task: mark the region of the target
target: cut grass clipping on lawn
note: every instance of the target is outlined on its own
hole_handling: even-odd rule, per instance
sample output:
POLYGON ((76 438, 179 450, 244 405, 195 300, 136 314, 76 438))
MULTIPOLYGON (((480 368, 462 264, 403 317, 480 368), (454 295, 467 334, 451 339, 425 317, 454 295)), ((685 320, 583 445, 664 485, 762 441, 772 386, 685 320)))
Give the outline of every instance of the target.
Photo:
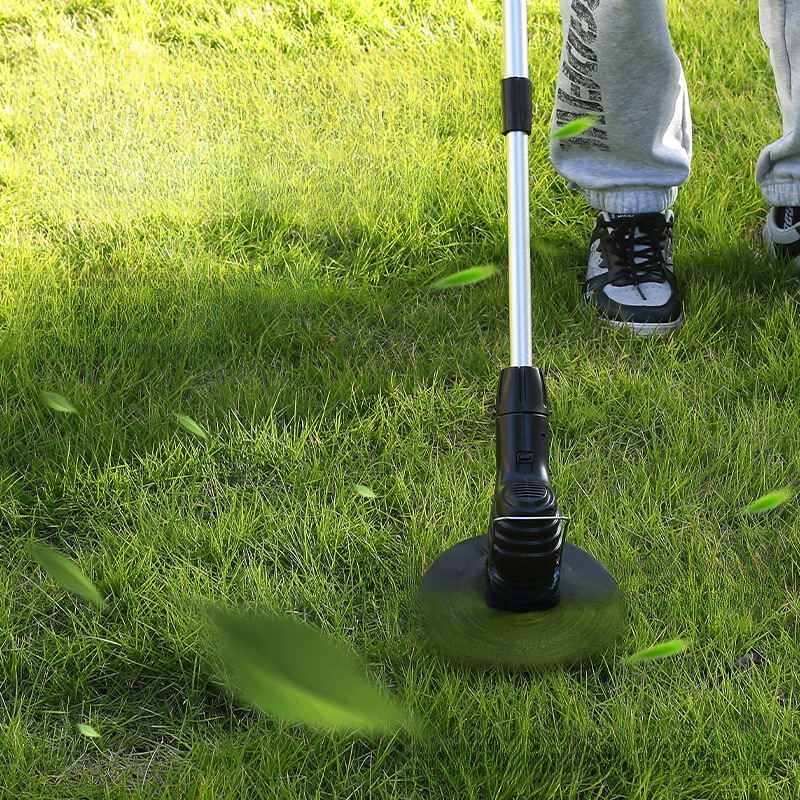
POLYGON ((0 519, 4 528, 0 580, 0 796, 34 800, 165 797, 389 800, 784 799, 800 793, 798 464, 800 460, 800 305, 794 271, 765 257, 759 236, 768 210, 751 175, 760 148, 783 135, 768 52, 759 35, 757 2, 667 1, 673 42, 684 63, 695 129, 692 175, 675 202, 675 269, 684 292, 686 323, 674 336, 647 341, 602 327, 584 308, 580 288, 594 213, 547 164, 562 22, 555 0, 529 2, 534 129, 530 139, 533 355, 546 376, 551 414, 550 468, 570 540, 607 565, 626 599, 629 630, 617 646, 590 666, 528 675, 456 668, 422 646, 412 614, 424 570, 449 546, 486 531, 495 474, 494 406, 500 369, 508 364, 506 154, 501 128, 501 2, 347 2, 19 1, 0 8, 0 519), (281 633, 243 635, 226 666, 224 638, 206 609, 243 620, 300 626, 320 662, 280 673, 281 633), (439 288, 448 277, 489 265, 482 281, 439 288), (328 645, 352 668, 340 685, 328 645))

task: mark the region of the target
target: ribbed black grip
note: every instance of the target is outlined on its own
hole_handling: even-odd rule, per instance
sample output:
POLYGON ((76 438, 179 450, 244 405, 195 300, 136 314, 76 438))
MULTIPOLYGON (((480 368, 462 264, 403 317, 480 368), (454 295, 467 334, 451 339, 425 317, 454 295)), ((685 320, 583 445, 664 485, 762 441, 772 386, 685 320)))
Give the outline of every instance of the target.
POLYGON ((546 389, 542 372, 538 367, 508 367, 502 371, 498 390, 496 428, 496 485, 490 516, 488 536, 489 551, 487 559, 487 601, 495 608, 522 612, 549 609, 557 603, 560 595, 560 572, 564 538, 564 527, 550 479, 548 457, 550 440, 546 389))
POLYGON ((519 77, 509 77, 502 80, 503 135, 516 130, 530 135, 532 130, 532 83, 529 78, 519 77))

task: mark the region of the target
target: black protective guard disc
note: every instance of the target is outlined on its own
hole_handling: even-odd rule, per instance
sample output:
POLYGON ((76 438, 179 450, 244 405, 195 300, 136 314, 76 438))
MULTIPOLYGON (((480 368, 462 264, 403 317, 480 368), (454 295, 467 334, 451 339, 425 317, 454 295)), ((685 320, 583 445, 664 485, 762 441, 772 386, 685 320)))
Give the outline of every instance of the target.
POLYGON ((481 667, 503 667, 532 670, 577 664, 601 653, 617 639, 625 627, 625 607, 616 582, 603 565, 585 551, 568 542, 564 544, 561 572, 561 596, 557 606, 547 611, 521 613, 495 610, 486 604, 486 564, 488 545, 486 535, 465 540, 448 549, 435 560, 423 578, 417 598, 417 611, 434 646, 448 661, 481 667))

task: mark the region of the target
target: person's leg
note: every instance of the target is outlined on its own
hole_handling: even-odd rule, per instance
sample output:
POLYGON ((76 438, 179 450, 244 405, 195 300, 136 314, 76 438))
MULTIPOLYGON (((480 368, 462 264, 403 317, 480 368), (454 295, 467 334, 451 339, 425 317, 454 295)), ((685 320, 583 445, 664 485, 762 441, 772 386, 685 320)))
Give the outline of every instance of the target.
POLYGON ((665 0, 561 0, 563 41, 552 126, 553 131, 581 116, 598 116, 597 124, 578 137, 552 140, 550 154, 553 167, 599 211, 590 242, 588 266, 584 283, 584 298, 605 323, 626 327, 639 335, 667 334, 683 323, 682 305, 671 258, 673 217, 669 207, 675 200, 678 188, 689 176, 691 155, 691 125, 687 89, 681 65, 673 49, 667 25, 665 0))
POLYGON ((756 167, 756 178, 766 201, 771 207, 763 233, 772 255, 790 259, 800 266, 800 0, 759 0, 760 26, 763 39, 769 48, 782 118, 782 137, 764 148, 759 156, 756 167))
POLYGON ((691 154, 691 123, 687 90, 681 64, 673 49, 667 24, 665 0, 561 0, 563 43, 552 125, 553 131, 579 116, 595 115, 601 117, 596 126, 579 137, 551 141, 551 160, 554 168, 598 210, 625 214, 664 211, 674 202, 678 187, 689 177, 691 154))
POLYGON ((760 24, 762 36, 769 48, 783 122, 783 137, 764 148, 759 157, 756 168, 756 177, 765 199, 770 206, 800 206, 800 0, 760 0, 760 24))

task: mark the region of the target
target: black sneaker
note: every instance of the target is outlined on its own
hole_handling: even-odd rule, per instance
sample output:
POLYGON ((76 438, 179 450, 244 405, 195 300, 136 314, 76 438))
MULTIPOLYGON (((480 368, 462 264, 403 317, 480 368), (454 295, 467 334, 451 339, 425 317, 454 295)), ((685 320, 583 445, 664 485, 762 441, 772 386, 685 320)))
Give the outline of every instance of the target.
POLYGON ((790 262, 796 269, 800 269, 800 207, 771 207, 765 225, 762 231, 762 236, 767 245, 770 257, 774 260, 784 260, 790 262))
POLYGON ((670 209, 663 213, 658 212, 632 215, 613 215, 603 211, 599 214, 591 237, 588 266, 584 287, 584 298, 598 313, 604 323, 626 327, 640 336, 671 333, 683 324, 682 306, 671 256, 672 246, 673 214, 670 209))

